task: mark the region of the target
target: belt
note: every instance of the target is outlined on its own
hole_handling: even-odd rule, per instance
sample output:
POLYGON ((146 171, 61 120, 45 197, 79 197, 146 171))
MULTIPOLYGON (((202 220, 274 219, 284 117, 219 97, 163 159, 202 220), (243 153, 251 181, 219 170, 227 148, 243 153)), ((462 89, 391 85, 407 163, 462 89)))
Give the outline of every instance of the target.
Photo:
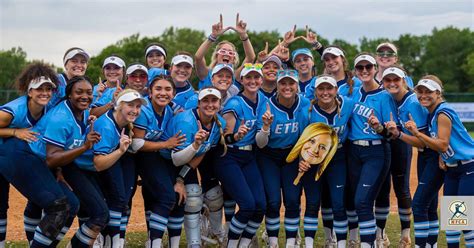
POLYGON ((339 143, 337 147, 337 149, 339 149, 343 147, 343 144, 341 143, 339 143))
POLYGON ((356 140, 351 142, 353 143, 353 144, 361 146, 367 146, 376 145, 380 145, 382 144, 382 140, 356 140))
POLYGON ((470 159, 472 160, 461 160, 457 161, 454 163, 445 163, 447 167, 455 167, 467 164, 473 162, 474 162, 474 159, 470 159))
POLYGON ((418 152, 424 152, 424 148, 417 148, 418 150, 418 152))
POLYGON ((253 150, 253 146, 251 145, 241 146, 227 145, 227 147, 235 149, 247 151, 251 151, 253 150))

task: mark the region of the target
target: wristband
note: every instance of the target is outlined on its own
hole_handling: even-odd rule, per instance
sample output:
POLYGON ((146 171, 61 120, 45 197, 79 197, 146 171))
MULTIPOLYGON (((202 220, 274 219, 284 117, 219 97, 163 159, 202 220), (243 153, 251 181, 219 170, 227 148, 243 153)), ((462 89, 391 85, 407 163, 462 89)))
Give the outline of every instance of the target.
POLYGON ((249 40, 249 36, 247 34, 246 38, 240 40, 243 42, 244 42, 248 40, 249 40))
POLYGON ((312 43, 312 47, 316 50, 320 49, 322 46, 322 44, 318 41, 314 41, 316 42, 312 43))
POLYGON ((176 179, 176 183, 183 183, 184 185, 184 178, 180 176, 179 175, 176 179))
POLYGON ((187 164, 185 164, 182 168, 179 173, 179 177, 185 178, 185 177, 187 174, 191 169, 191 167, 187 164))
POLYGON ((217 41, 217 37, 212 36, 212 34, 208 36, 208 40, 212 42, 216 42, 217 41))
POLYGON ((384 129, 385 128, 381 125, 379 125, 375 130, 378 134, 382 133, 384 129))
POLYGON ((237 142, 237 140, 235 138, 233 133, 229 133, 231 134, 226 134, 224 137, 226 143, 229 144, 233 144, 237 142))

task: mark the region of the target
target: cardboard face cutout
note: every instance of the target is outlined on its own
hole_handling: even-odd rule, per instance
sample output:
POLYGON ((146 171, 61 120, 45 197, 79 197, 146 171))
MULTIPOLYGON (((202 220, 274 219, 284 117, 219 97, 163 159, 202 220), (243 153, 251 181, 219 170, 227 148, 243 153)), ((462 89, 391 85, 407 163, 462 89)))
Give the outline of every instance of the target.
MULTIPOLYGON (((326 124, 320 123, 312 123, 306 127, 295 145, 287 157, 286 161, 289 163, 298 158, 307 162, 313 166, 319 166, 315 179, 316 181, 318 180, 333 157, 337 150, 338 144, 338 139, 336 131, 326 124)), ((304 172, 300 172, 294 182, 295 185, 299 183, 300 178, 303 176, 304 172)))

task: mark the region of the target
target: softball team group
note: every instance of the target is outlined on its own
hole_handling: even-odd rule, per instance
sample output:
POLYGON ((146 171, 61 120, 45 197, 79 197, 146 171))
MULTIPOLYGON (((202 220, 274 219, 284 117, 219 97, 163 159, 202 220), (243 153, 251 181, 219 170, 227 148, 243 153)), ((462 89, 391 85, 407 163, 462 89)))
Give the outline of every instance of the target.
MULTIPOLYGON (((63 238, 77 215, 80 226, 67 246, 74 247, 124 247, 126 230, 137 185, 142 185, 148 239, 145 247, 161 247, 163 236, 167 233, 169 247, 179 247, 183 225, 188 248, 215 245, 222 247, 257 247, 255 236, 258 228, 265 222, 264 239, 267 247, 278 247, 279 228, 284 228, 286 247, 313 247, 318 225, 318 214, 321 209, 326 247, 386 247, 390 245, 385 229, 390 207, 389 195, 392 184, 396 195, 401 226, 400 239, 391 244, 400 247, 437 247, 439 227, 438 214, 438 192, 444 183, 444 195, 474 195, 474 143, 454 110, 444 101, 442 81, 434 75, 423 76, 416 85, 397 62, 397 48, 391 43, 380 43, 374 54, 360 53, 351 61, 339 46, 323 46, 308 28, 305 36, 295 37, 295 26, 271 52, 266 49, 256 55, 246 30, 246 23, 238 18, 234 27, 224 27, 221 21, 212 26, 212 31, 193 56, 189 51, 179 51, 171 58, 162 44, 154 43, 145 48, 146 65, 132 64, 127 67, 124 59, 112 54, 103 61, 103 80, 97 84, 85 76, 90 57, 86 51, 77 47, 67 50, 63 59, 65 72, 58 75, 49 66, 39 63, 30 64, 18 77, 17 86, 22 96, 0 107, 0 247, 5 247, 9 187, 10 183, 29 200, 24 212, 24 226, 30 247, 55 247, 63 238), (412 199, 409 188, 412 147, 418 148, 418 186, 412 199), (230 28, 240 36, 245 54, 241 64, 235 45, 227 41, 216 42, 230 28), (288 46, 297 39, 305 40, 309 47, 289 51, 288 46), (302 156, 291 152, 300 136, 308 137, 300 148, 302 156), (324 65, 324 73, 316 76, 315 65, 319 59, 324 65), (213 46, 212 58, 209 66, 204 57, 213 46), (415 241, 410 238, 412 215, 414 222, 415 241), (190 83, 193 70, 200 81, 190 83), (297 185, 293 182, 301 172, 305 172, 297 185), (335 132, 338 140, 327 138, 335 132), (282 202, 284 207, 284 217, 280 216, 282 202), (305 203, 300 202, 304 191, 305 203), (334 155, 329 162, 328 154, 334 155)), ((448 247, 460 247, 461 231, 445 231, 448 247)), ((474 247, 474 231, 463 231, 465 247, 474 247)))

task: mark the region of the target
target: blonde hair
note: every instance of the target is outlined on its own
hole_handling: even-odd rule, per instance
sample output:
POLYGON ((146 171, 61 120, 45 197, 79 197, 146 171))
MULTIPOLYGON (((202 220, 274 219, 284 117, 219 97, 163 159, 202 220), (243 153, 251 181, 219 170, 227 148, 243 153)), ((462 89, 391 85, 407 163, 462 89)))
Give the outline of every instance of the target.
POLYGON ((210 66, 208 67, 213 68, 217 63, 217 51, 221 49, 223 45, 227 44, 230 45, 235 53, 234 59, 232 63, 234 68, 235 67, 238 66, 239 62, 240 62, 238 53, 237 52, 236 46, 232 43, 229 41, 226 40, 219 42, 216 46, 212 54, 210 66))
MULTIPOLYGON (((318 99, 316 95, 317 93, 316 89, 315 88, 314 94, 314 98, 310 101, 309 114, 311 115, 312 108, 313 106, 318 104, 318 99)), ((342 104, 338 97, 338 93, 336 91, 335 100, 337 107, 337 113, 340 118, 341 109, 341 106, 342 104)), ((318 76, 319 77, 329 77, 334 78, 332 75, 326 74, 323 74, 318 76)), ((351 88, 352 90, 352 85, 351 88)))
MULTIPOLYGON (((125 89, 118 94, 116 99, 115 100, 115 111, 119 110, 124 102, 121 102, 120 106, 119 104, 118 106, 116 101, 123 95, 132 92, 138 93, 141 97, 141 94, 137 91, 133 89, 128 88, 126 89, 125 89)), ((127 127, 129 130, 129 136, 131 140, 134 135, 133 130, 134 126, 133 123, 129 123, 127 126, 127 127)))
MULTIPOLYGON (((406 76, 407 74, 407 73, 405 69, 399 64, 394 64, 392 65, 385 69, 385 70, 391 67, 393 67, 397 68, 401 70, 405 73, 406 76)), ((403 84, 404 82, 405 89, 409 90, 408 84, 407 83, 405 79, 406 78, 402 78, 403 84)), ((382 78, 382 82, 383 84, 383 80, 382 78)))
POLYGON ((314 137, 319 135, 326 134, 331 137, 332 144, 330 149, 327 155, 324 159, 319 166, 317 173, 316 171, 315 181, 319 180, 320 177, 332 159, 337 150, 338 144, 338 137, 336 131, 331 127, 323 123, 312 123, 306 127, 298 140, 296 144, 286 158, 286 162, 290 163, 300 156, 301 150, 305 143, 314 137))
MULTIPOLYGON (((444 91, 443 83, 437 76, 430 74, 424 76, 419 80, 428 79, 432 80, 439 84, 442 90, 443 91, 444 91)), ((445 100, 443 96, 443 92, 441 92, 440 93, 440 98, 441 96, 442 100, 445 100)))

